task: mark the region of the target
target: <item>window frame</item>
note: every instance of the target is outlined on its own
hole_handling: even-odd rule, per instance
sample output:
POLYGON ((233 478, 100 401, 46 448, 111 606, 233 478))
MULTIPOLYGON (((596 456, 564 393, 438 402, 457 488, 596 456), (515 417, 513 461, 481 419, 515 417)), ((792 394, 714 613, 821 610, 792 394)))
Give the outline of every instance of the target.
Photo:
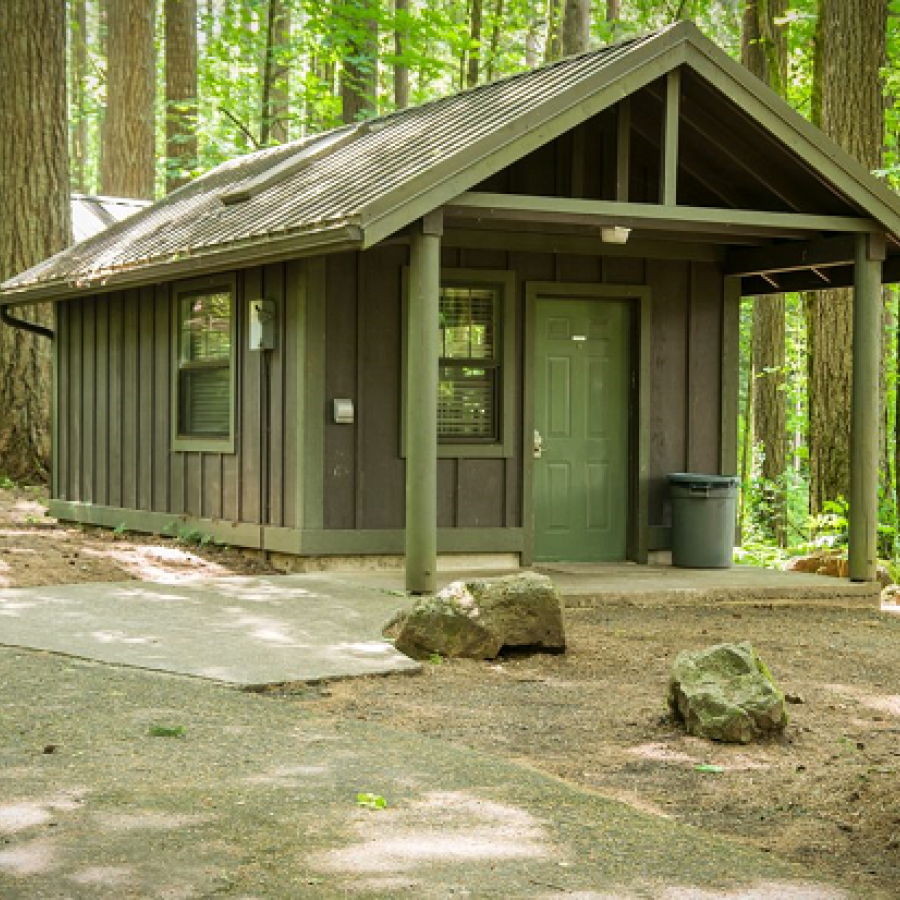
POLYGON ((171 450, 181 452, 208 452, 234 454, 236 444, 237 364, 239 306, 237 301, 236 280, 233 272, 178 282, 172 289, 172 320, 171 409, 171 450), (200 295, 209 293, 228 293, 230 297, 230 310, 229 407, 229 421, 228 434, 224 436, 189 435, 180 433, 182 324, 181 319, 182 300, 188 295, 200 295))
MULTIPOLYGON (((495 389, 497 406, 496 415, 498 435, 496 440, 477 439, 473 440, 445 439, 438 437, 437 458, 512 458, 514 454, 515 408, 518 365, 516 354, 516 280, 514 271, 464 268, 441 268, 441 288, 452 287, 494 290, 498 296, 495 324, 498 334, 495 339, 496 353, 495 367, 499 383, 495 389)), ((408 270, 404 268, 403 291, 401 391, 402 395, 400 431, 401 458, 406 456, 407 374, 408 270)), ((435 359, 435 366, 440 366, 442 357, 435 359)))

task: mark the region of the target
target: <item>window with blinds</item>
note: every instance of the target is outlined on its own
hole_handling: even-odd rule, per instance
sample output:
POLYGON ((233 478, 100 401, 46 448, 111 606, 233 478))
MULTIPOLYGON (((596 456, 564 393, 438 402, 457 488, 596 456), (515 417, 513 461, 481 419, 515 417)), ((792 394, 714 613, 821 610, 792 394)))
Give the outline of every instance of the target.
POLYGON ((178 436, 214 439, 229 437, 231 432, 232 384, 231 372, 232 360, 232 293, 228 288, 178 295, 178 436))
POLYGON ((438 416, 438 436, 442 442, 496 442, 499 438, 498 393, 500 361, 497 343, 499 294, 494 288, 442 287, 440 299, 440 346, 438 416))

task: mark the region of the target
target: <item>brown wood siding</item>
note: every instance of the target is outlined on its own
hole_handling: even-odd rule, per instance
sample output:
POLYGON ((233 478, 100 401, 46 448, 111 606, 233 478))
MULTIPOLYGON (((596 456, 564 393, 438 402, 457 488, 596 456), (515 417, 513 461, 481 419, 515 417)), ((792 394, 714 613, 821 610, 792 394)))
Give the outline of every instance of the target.
POLYGON ((172 289, 169 284, 111 293, 67 302, 58 306, 57 493, 58 499, 178 515, 294 527, 299 523, 296 506, 298 495, 295 469, 297 433, 296 329, 302 324, 296 291, 292 296, 290 309, 285 308, 285 265, 278 264, 248 270, 238 276, 236 347, 238 398, 235 420, 236 453, 172 452, 171 398, 174 360, 172 289), (279 321, 277 348, 266 356, 247 350, 248 300, 263 296, 277 302, 279 321))
MULTIPOLYGON (((652 292, 652 351, 646 367, 651 379, 649 525, 670 525, 667 474, 677 471, 717 471, 719 454, 722 280, 718 266, 696 262, 444 248, 441 260, 445 268, 512 269, 516 279, 516 359, 503 375, 517 379, 513 458, 438 460, 438 526, 444 528, 521 527, 522 498, 524 311, 525 285, 530 281, 648 285, 652 292)), ((329 259, 327 278, 325 452, 323 464, 325 529, 398 529, 404 527, 405 469, 400 447, 403 270, 408 261, 406 247, 392 246, 357 254, 342 254, 329 259), (337 397, 355 401, 356 425, 334 425, 330 402, 337 397)))

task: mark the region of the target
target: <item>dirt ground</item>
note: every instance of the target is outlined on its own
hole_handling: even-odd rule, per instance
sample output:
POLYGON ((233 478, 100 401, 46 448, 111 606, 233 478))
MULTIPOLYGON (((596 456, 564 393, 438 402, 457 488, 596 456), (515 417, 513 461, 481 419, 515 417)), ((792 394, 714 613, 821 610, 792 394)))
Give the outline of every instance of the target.
MULTIPOLYGON (((444 660, 427 665, 423 676, 350 680, 299 694, 296 701, 338 718, 375 721, 514 759, 645 811, 740 840, 820 873, 851 881, 861 898, 879 889, 900 899, 900 615, 875 611, 761 603, 737 607, 619 604, 567 612, 568 652, 563 655, 515 656, 488 663, 444 660), (668 719, 664 703, 668 672, 676 652, 728 640, 751 640, 791 700, 791 722, 782 740, 744 747, 714 744, 685 736, 668 719), (723 768, 721 772, 698 771, 705 763, 723 768)), ((177 542, 58 525, 46 518, 39 491, 0 489, 0 587, 120 580, 175 581, 233 574, 258 574, 272 570, 235 550, 189 547, 177 542)))
POLYGON ((172 583, 186 582, 203 578, 236 575, 276 574, 262 559, 249 556, 238 550, 213 546, 200 547, 190 542, 127 533, 117 534, 110 530, 61 524, 46 516, 46 490, 39 487, 0 487, 0 588, 8 588, 91 582, 112 582, 132 580, 172 583))

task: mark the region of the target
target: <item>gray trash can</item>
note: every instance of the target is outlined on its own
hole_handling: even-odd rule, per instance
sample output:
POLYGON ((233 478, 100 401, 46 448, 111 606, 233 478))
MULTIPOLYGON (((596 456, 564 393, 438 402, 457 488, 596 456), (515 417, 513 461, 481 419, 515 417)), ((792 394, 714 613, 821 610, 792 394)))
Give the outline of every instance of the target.
POLYGON ((689 473, 669 474, 670 492, 673 503, 673 540, 672 561, 674 566, 689 568, 727 568, 732 566, 735 530, 737 489, 740 481, 737 477, 689 473))

